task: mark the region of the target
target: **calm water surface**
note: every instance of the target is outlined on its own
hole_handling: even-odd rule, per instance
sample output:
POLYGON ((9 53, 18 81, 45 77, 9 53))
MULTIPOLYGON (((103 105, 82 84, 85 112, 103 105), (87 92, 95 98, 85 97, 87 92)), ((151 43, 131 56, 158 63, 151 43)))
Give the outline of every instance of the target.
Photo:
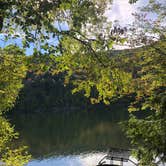
POLYGON ((14 117, 11 121, 15 126, 16 130, 20 133, 21 138, 16 142, 21 145, 25 145, 29 146, 29 150, 32 155, 33 159, 29 162, 27 166, 80 166, 92 166, 98 163, 102 157, 106 154, 107 150, 111 147, 122 148, 128 148, 129 144, 122 131, 118 123, 118 122, 123 121, 129 117, 127 111, 123 110, 109 111, 111 110, 91 111, 87 111, 77 110, 72 112, 66 113, 54 113, 56 112, 48 113, 39 113, 27 115, 18 115, 14 117))

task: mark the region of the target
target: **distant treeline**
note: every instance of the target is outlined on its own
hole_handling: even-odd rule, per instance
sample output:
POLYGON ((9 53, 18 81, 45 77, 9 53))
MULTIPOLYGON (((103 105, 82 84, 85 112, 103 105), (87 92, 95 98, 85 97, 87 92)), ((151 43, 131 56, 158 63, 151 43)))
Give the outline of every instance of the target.
POLYGON ((90 103, 88 99, 84 97, 81 93, 77 94, 72 94, 71 90, 72 88, 70 84, 66 86, 64 86, 64 79, 63 74, 55 75, 54 76, 47 72, 39 75, 32 72, 28 72, 26 79, 24 81, 24 87, 20 92, 19 97, 17 100, 16 105, 14 109, 15 111, 32 112, 41 112, 50 110, 54 110, 55 111, 61 109, 65 110, 65 108, 72 109, 76 108, 74 107, 79 107, 86 108, 90 103))
POLYGON ((114 108, 115 109, 121 105, 120 107, 127 110, 128 102, 129 104, 129 100, 128 98, 122 99, 122 100, 119 104, 115 103, 113 103, 109 107, 103 104, 104 103, 95 104, 91 104, 89 99, 84 96, 80 91, 80 93, 72 94, 72 85, 70 84, 64 85, 64 76, 63 74, 53 75, 48 72, 47 72, 43 74, 36 74, 33 72, 28 72, 26 77, 24 81, 24 86, 20 92, 18 99, 14 108, 14 112, 20 112, 25 113, 34 112, 55 111, 71 111, 79 109, 84 110, 97 110, 95 109, 101 110, 110 108, 110 109, 114 108))

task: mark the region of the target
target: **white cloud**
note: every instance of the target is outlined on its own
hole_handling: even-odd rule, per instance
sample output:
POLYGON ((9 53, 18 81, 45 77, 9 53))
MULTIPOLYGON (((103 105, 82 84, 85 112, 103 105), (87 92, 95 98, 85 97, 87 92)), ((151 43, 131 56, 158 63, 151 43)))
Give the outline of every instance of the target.
POLYGON ((108 9, 105 13, 105 15, 109 18, 107 19, 111 21, 118 20, 119 20, 121 25, 131 24, 132 22, 133 20, 134 22, 134 16, 133 18, 132 13, 134 13, 139 10, 137 8, 141 6, 145 6, 143 5, 147 4, 147 0, 139 0, 137 3, 133 4, 129 4, 129 0, 113 0, 113 4, 111 6, 109 11, 108 9))

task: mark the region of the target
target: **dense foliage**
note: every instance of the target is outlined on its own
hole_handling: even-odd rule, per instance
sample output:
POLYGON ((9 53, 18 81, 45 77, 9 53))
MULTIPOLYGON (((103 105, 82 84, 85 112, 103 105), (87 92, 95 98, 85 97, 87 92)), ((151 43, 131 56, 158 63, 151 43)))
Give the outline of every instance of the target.
POLYGON ((1 114, 4 110, 5 111, 13 106, 16 99, 19 91, 22 86, 22 80, 25 76, 26 75, 25 56, 22 51, 21 51, 13 46, 8 46, 8 47, 4 49, 0 49, 0 99, 1 97, 0 104, 0 112, 1 114))
POLYGON ((152 115, 149 116, 144 119, 139 119, 132 115, 131 116, 128 122, 124 123, 124 130, 128 129, 127 130, 126 133, 128 137, 131 141, 131 143, 135 148, 135 150, 133 150, 133 155, 140 161, 140 165, 148 165, 152 166, 154 165, 158 165, 161 163, 166 161, 166 153, 165 155, 166 141, 165 139, 166 135, 166 131, 165 127, 166 123, 165 118, 166 120, 166 112, 165 114, 166 106, 166 102, 165 87, 162 87, 155 90, 149 101, 149 107, 152 111, 152 115))
POLYGON ((72 110, 80 108, 85 109, 88 107, 92 106, 87 98, 84 97, 81 93, 73 95, 71 92, 72 86, 68 84, 67 86, 64 86, 64 74, 58 75, 51 75, 53 74, 47 72, 39 75, 40 74, 36 74, 33 72, 29 72, 23 82, 24 82, 24 87, 20 92, 18 100, 16 102, 14 109, 15 112, 25 113, 36 112, 41 112, 50 111, 48 112, 55 111, 61 111, 72 110))
POLYGON ((9 166, 21 166, 28 162, 30 158, 26 151, 26 147, 11 147, 11 142, 16 139, 18 138, 18 133, 15 132, 14 129, 10 123, 3 117, 5 112, 11 108, 12 108, 15 102, 19 92, 20 88, 23 86, 22 81, 26 74, 25 58, 25 56, 22 51, 18 48, 13 46, 10 46, 4 49, 0 49, 0 160, 4 165, 9 166))
POLYGON ((21 166, 27 163, 29 160, 31 156, 27 153, 27 147, 25 146, 15 147, 11 147, 11 143, 17 139, 18 139, 18 133, 15 132, 13 127, 11 125, 6 119, 1 116, 0 117, 0 152, 0 163, 1 165, 10 166, 21 166))

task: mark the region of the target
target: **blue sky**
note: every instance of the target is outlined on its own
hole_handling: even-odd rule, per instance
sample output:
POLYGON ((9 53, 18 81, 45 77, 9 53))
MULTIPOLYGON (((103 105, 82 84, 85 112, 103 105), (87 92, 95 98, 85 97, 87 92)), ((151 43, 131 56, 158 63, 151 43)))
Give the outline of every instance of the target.
MULTIPOLYGON (((19 38, 12 40, 14 39, 10 39, 6 41, 5 42, 5 38, 3 34, 0 34, 0 47, 2 47, 2 48, 8 45, 9 45, 13 44, 14 46, 14 44, 20 47, 22 47, 22 42, 21 38, 19 38)), ((30 44, 30 48, 27 48, 26 51, 26 55, 32 55, 33 51, 33 44, 30 44)))

